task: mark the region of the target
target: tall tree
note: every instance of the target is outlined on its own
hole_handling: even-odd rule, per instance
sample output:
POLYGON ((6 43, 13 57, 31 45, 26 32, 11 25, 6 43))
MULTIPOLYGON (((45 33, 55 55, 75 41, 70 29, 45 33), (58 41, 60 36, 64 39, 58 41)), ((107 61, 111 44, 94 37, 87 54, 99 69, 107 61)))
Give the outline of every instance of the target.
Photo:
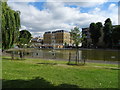
POLYGON ((100 42, 99 41, 100 36, 101 38, 101 31, 103 27, 103 26, 101 22, 97 22, 96 25, 96 30, 97 36, 96 34, 97 42, 96 43, 100 42))
POLYGON ((89 27, 89 30, 91 34, 90 36, 92 40, 93 45, 95 45, 96 39, 96 31, 95 33, 96 29, 96 24, 95 23, 91 23, 89 27))
POLYGON ((30 41, 32 37, 30 36, 32 36, 30 32, 27 30, 22 30, 21 32, 20 30, 19 41, 18 42, 20 47, 22 47, 20 48, 24 47, 25 44, 29 44, 30 41))
POLYGON ((112 23, 110 18, 106 19, 105 21, 103 30, 104 34, 103 40, 105 43, 106 48, 107 47, 111 47, 112 45, 112 37, 111 39, 112 31, 112 23))
MULTIPOLYGON (((1 26, 2 21, 1 23, 2 12, 2 6, 1 8, 2 4, 2 1, 0 1, 0 28, 1 26)), ((2 48, 2 39, 1 28, 0 31, 0 48, 2 48)))
POLYGON ((102 23, 100 22, 96 22, 98 23, 91 23, 89 27, 89 30, 91 34, 92 44, 93 42, 94 47, 96 47, 98 42, 99 42, 99 37, 100 39, 101 33, 102 23))
POLYGON ((16 41, 18 37, 18 34, 20 26, 20 12, 19 11, 15 11, 10 8, 7 4, 6 2, 2 2, 2 23, 1 27, 2 31, 2 47, 3 49, 7 49, 11 48, 16 41))

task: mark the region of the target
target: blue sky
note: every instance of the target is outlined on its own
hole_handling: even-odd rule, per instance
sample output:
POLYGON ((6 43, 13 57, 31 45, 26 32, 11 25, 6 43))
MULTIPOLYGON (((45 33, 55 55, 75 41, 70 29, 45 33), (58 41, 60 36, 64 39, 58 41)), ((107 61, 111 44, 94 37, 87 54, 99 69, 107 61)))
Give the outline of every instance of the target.
MULTIPOLYGON (((120 5, 120 4, 117 3, 119 2, 105 2, 104 4, 100 5, 96 6, 98 5, 91 7, 83 7, 76 5, 75 5, 71 3, 73 5, 70 5, 66 3, 65 4, 64 6, 67 7, 74 8, 78 8, 79 7, 81 12, 86 13, 87 13, 97 7, 101 8, 101 10, 108 10, 109 5, 111 4, 115 4, 116 6, 120 5)), ((29 4, 34 6, 35 7, 40 10, 43 10, 46 2, 30 2, 29 4)), ((82 3, 81 1, 80 3, 82 3)), ((91 1, 90 3, 92 3, 91 1)))
MULTIPOLYGON (((102 22, 104 25, 104 21, 108 18, 111 18, 112 22, 113 26, 114 25, 118 24, 118 2, 109 2, 106 0, 101 0, 101 2, 39 2, 36 0, 28 0, 24 1, 24 2, 20 0, 19 2, 10 2, 9 0, 8 4, 11 8, 15 10, 19 10, 21 13, 20 18, 21 16, 21 30, 24 29, 26 29, 30 31, 33 35, 34 36, 42 36, 45 31, 52 31, 60 29, 63 29, 69 31, 75 27, 76 26, 77 26, 81 29, 82 28, 89 27, 90 23, 93 22, 102 22)), ((95 1, 97 0, 93 0, 95 1)))
POLYGON ((44 6, 45 2, 30 2, 29 5, 33 5, 35 7, 40 10, 43 10, 44 8, 44 6))

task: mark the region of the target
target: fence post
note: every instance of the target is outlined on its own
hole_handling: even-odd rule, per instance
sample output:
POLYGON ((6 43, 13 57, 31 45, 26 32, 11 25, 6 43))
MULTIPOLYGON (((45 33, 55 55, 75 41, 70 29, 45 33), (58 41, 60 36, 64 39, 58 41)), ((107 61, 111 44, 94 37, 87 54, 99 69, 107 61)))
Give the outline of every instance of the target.
POLYGON ((78 54, 78 65, 79 63, 79 50, 77 56, 78 54))
POLYGON ((71 52, 69 52, 69 60, 68 64, 70 64, 71 56, 71 52))
POLYGON ((78 62, 78 49, 76 52, 76 65, 78 62))

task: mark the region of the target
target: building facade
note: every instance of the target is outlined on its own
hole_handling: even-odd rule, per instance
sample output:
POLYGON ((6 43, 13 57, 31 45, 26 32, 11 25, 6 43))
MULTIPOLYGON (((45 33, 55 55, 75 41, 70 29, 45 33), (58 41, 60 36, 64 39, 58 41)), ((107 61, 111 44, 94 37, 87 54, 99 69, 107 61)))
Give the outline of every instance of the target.
POLYGON ((52 33, 50 32, 45 32, 43 36, 43 43, 46 45, 50 45, 51 43, 51 38, 52 40, 51 36, 52 38, 52 33))
POLYGON ((82 43, 82 47, 90 47, 92 43, 92 38, 91 40, 90 35, 89 28, 82 28, 82 35, 85 35, 84 42, 82 43))
POLYGON ((44 42, 43 40, 44 46, 49 47, 62 48, 63 48, 65 44, 69 45, 70 43, 70 33, 64 30, 56 30, 58 31, 49 32, 45 32, 43 36, 44 36, 44 42))

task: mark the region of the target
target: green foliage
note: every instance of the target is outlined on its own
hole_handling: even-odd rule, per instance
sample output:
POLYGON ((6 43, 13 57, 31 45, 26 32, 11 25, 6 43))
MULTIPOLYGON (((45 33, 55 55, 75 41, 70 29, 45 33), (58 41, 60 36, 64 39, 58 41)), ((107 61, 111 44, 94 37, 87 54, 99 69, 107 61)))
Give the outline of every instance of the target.
POLYGON ((65 41, 64 46, 66 47, 68 45, 65 41))
POLYGON ((106 47, 111 47, 112 45, 112 35, 111 37, 112 33, 112 23, 110 18, 106 19, 105 21, 103 30, 104 34, 103 40, 105 43, 106 47))
POLYGON ((7 49, 11 48, 16 41, 17 41, 19 29, 20 27, 20 12, 19 11, 15 11, 10 8, 7 4, 6 2, 2 2, 2 23, 1 27, 2 31, 2 38, 3 36, 2 41, 2 47, 3 49, 7 49))
POLYGON ((75 45, 76 45, 77 48, 79 44, 80 43, 82 42, 84 37, 82 37, 82 31, 81 33, 78 27, 75 27, 73 30, 72 28, 70 33, 75 45))
POLYGON ((96 25, 97 38, 99 39, 101 36, 101 30, 103 26, 101 22, 97 22, 96 25))
POLYGON ((20 31, 19 39, 18 42, 20 47, 24 47, 25 44, 29 44, 29 43, 31 39, 31 35, 32 36, 30 32, 26 30, 24 30, 20 31))
POLYGON ((102 23, 100 22, 96 22, 98 23, 91 23, 89 27, 91 35, 92 41, 92 43, 95 45, 93 46, 97 46, 98 41, 99 43, 99 39, 101 35, 101 33, 102 23))
POLYGON ((116 46, 117 45, 120 39, 120 25, 116 26, 113 28, 112 36, 113 42, 116 46))
POLYGON ((91 38, 94 39, 95 37, 96 31, 95 33, 96 29, 96 24, 95 23, 91 23, 89 29, 90 27, 91 38))

